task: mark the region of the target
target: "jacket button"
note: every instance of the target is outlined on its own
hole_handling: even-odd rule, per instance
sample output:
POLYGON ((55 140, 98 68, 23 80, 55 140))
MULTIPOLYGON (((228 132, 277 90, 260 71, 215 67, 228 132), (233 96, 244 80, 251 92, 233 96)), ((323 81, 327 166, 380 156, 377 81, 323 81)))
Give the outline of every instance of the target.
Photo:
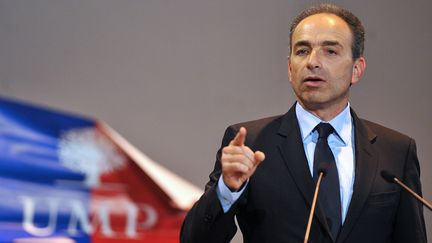
POLYGON ((213 215, 207 214, 206 214, 204 218, 204 222, 209 223, 211 222, 213 217, 211 216, 213 215))

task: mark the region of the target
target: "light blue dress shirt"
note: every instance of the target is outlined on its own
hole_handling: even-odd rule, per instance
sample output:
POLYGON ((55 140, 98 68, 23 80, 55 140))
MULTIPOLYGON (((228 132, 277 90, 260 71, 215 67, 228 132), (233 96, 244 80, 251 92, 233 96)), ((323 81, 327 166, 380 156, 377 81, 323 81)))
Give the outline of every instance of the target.
MULTIPOLYGON (((354 156, 355 147, 354 138, 354 128, 352 120, 349 103, 343 111, 330 121, 323 121, 311 113, 305 110, 302 106, 297 103, 295 109, 300 128, 301 134, 311 176, 313 175, 313 161, 315 148, 318 137, 318 132, 313 129, 321 122, 327 122, 331 124, 336 131, 328 137, 328 143, 335 157, 339 177, 342 212, 342 222, 344 222, 352 195, 355 175, 354 156)), ((240 196, 247 186, 247 184, 238 192, 231 192, 224 183, 221 176, 218 182, 218 186, 216 191, 224 212, 227 212, 230 208, 240 196)))

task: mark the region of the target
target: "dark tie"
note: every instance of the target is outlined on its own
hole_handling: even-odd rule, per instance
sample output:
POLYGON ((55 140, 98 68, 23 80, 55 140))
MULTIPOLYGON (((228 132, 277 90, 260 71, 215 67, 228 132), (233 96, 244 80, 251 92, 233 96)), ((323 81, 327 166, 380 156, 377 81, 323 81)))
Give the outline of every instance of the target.
POLYGON ((340 188, 337 168, 333 154, 328 144, 327 138, 334 130, 332 126, 328 123, 320 123, 314 128, 319 132, 319 137, 316 146, 314 156, 314 179, 316 182, 318 178, 317 171, 318 165, 322 163, 328 163, 326 176, 322 180, 318 196, 319 202, 323 209, 326 216, 327 221, 333 240, 336 240, 342 224, 341 211, 340 188))

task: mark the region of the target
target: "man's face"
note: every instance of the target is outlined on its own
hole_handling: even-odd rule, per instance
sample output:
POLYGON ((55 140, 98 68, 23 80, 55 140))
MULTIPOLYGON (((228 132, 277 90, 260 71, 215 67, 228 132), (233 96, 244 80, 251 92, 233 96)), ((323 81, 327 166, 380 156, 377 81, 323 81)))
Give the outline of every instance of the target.
POLYGON ((365 68, 365 59, 361 57, 354 61, 352 58, 352 34, 347 24, 342 19, 335 15, 323 13, 310 16, 302 20, 295 29, 292 35, 291 46, 291 53, 288 64, 288 72, 290 81, 297 98, 301 105, 307 109, 312 110, 340 109, 346 106, 348 99, 349 88, 351 84, 356 84, 359 80, 365 68))

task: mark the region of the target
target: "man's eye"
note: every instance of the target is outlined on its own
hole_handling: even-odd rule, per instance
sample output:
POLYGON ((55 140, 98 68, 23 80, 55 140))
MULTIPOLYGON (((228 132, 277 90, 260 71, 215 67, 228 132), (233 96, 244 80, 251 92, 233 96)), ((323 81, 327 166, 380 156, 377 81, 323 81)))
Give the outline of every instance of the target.
POLYGON ((331 55, 336 55, 337 53, 337 51, 332 49, 327 49, 326 52, 331 55))
POLYGON ((299 56, 306 55, 308 54, 308 50, 306 49, 299 49, 296 51, 296 55, 301 55, 299 56))

